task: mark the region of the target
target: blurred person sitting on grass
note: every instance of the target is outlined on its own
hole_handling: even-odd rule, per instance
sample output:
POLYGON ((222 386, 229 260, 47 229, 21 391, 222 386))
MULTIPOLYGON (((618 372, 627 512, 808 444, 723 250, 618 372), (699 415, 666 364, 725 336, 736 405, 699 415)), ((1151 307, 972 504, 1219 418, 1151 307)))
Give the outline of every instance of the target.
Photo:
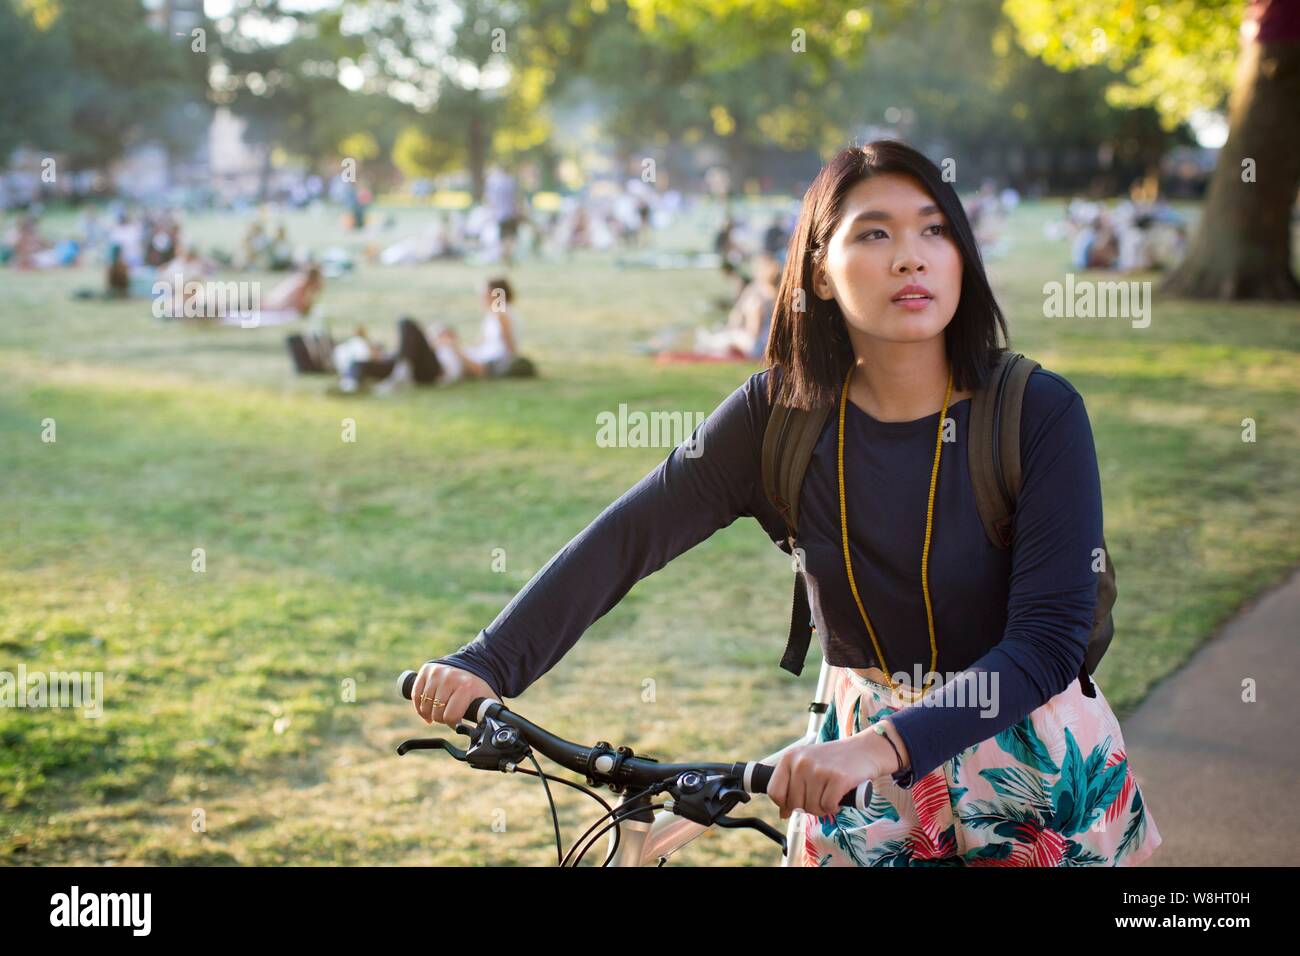
POLYGON ((465 378, 486 378, 506 375, 517 356, 517 333, 520 327, 518 316, 508 308, 514 300, 513 290, 507 278, 491 278, 484 285, 483 299, 486 309, 483 318, 482 341, 468 346, 462 345, 454 331, 442 323, 433 324, 426 331, 410 316, 398 320, 398 349, 389 356, 365 355, 363 349, 371 344, 363 329, 351 340, 340 345, 334 354, 335 366, 340 372, 339 389, 344 392, 353 392, 368 382, 378 382, 377 391, 382 393, 407 382, 421 385, 446 384, 465 378))
POLYGON ((261 220, 255 220, 250 224, 243 237, 240 255, 237 263, 240 268, 247 269, 254 269, 269 266, 268 258, 271 242, 270 237, 266 234, 261 220))
POLYGON ((695 348, 697 353, 722 357, 749 358, 757 359, 761 357, 766 346, 781 269, 775 258, 764 252, 753 259, 753 277, 744 287, 731 308, 726 326, 718 330, 703 329, 697 330, 695 348))
POLYGON ((279 324, 305 317, 311 312, 323 288, 324 280, 320 267, 311 262, 272 288, 261 301, 260 324, 267 325, 279 324))
POLYGON ((154 270, 146 267, 132 268, 127 262, 122 245, 115 242, 108 246, 108 263, 105 273, 105 283, 102 289, 82 287, 74 291, 70 297, 80 300, 146 298, 151 297, 154 281, 154 270))
POLYGON ((21 215, 16 222, 6 233, 3 244, 4 260, 19 270, 32 270, 44 267, 42 254, 48 252, 53 246, 39 235, 38 218, 35 213, 28 212, 21 215))
POLYGON ((481 340, 477 343, 467 346, 461 344, 455 330, 444 326, 436 331, 435 342, 441 348, 450 381, 465 377, 482 378, 502 375, 518 352, 516 336, 522 326, 517 316, 510 307, 514 300, 513 288, 507 279, 501 277, 487 280, 483 292, 483 301, 486 309, 482 318, 481 340))
POLYGON ((156 274, 158 279, 173 282, 179 277, 182 282, 205 279, 216 271, 217 263, 201 255, 195 245, 177 246, 173 258, 159 266, 156 274))
POLYGON ((287 228, 281 224, 277 229, 275 236, 269 245, 267 250, 269 269, 273 271, 291 271, 294 267, 294 248, 288 237, 287 228))

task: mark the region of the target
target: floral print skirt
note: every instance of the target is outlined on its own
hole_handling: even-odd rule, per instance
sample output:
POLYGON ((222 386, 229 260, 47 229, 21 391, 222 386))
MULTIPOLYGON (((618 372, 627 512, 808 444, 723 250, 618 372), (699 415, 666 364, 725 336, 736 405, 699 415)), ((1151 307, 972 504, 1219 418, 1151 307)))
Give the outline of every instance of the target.
MULTIPOLYGON (((1077 677, 1070 686, 1006 730, 955 755, 905 790, 885 776, 873 781, 873 798, 865 813, 846 807, 833 817, 804 814, 804 846, 793 845, 794 863, 805 866, 1133 866, 1147 859, 1162 842, 1127 760, 1121 729, 1098 685, 1095 698, 1085 696, 1077 677)), ((905 705, 886 687, 842 667, 831 667, 828 686, 833 690, 820 733, 821 742, 857 734, 905 705)))

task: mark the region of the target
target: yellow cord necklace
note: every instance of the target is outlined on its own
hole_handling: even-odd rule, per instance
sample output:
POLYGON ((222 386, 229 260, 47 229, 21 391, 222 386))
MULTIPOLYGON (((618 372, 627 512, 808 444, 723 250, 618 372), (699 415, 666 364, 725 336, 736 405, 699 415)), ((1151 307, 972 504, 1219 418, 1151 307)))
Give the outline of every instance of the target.
MULTIPOLYGON (((849 548, 843 461, 845 421, 849 384, 856 366, 851 364, 842 389, 839 414, 837 469, 842 541, 845 566, 851 591, 866 626, 889 688, 900 696, 907 696, 894 684, 881 647, 858 592, 851 563, 849 548)), ((937 651, 932 608, 928 587, 928 558, 932 528, 937 479, 942 449, 943 428, 953 384, 952 373, 950 368, 936 439, 936 446, 930 482, 921 568, 922 587, 926 609, 931 651, 930 673, 934 674, 937 663, 937 651)), ((920 699, 933 683, 919 691, 913 700, 920 699)))

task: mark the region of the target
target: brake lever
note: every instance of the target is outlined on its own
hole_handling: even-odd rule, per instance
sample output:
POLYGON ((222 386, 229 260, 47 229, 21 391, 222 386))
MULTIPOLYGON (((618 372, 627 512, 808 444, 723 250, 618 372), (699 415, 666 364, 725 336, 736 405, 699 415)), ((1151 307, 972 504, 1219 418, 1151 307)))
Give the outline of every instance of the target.
POLYGON ((733 828, 752 828, 769 837, 781 847, 783 856, 788 855, 788 849, 786 837, 760 818, 733 818, 721 813, 715 819, 715 824, 722 827, 733 828))
MULTIPOLYGON (((401 743, 397 749, 398 755, 403 755, 411 750, 428 749, 445 749, 455 758, 463 762, 468 760, 467 755, 468 751, 457 748, 444 738, 424 738, 422 739, 409 739, 401 743)), ((471 746, 476 742, 476 737, 479 727, 459 720, 454 731, 470 738, 471 746)))
POLYGON ((413 750, 444 749, 459 761, 467 761, 466 752, 456 747, 444 738, 425 738, 421 739, 410 739, 403 741, 396 750, 399 756, 413 750))

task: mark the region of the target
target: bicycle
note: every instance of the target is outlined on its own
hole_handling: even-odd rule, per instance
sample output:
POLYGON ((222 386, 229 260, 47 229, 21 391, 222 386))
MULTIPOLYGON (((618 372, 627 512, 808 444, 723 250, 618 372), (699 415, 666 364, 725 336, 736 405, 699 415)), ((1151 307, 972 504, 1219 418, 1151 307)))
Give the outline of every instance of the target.
MULTIPOLYGON (((827 706, 825 700, 829 666, 823 660, 815 697, 811 703, 807 733, 757 762, 664 764, 651 757, 635 755, 632 748, 599 741, 589 747, 570 742, 534 724, 491 698, 474 698, 454 730, 471 739, 463 751, 444 738, 405 739, 396 749, 399 757, 413 750, 441 749, 475 769, 539 776, 547 795, 555 831, 558 866, 577 866, 605 832, 612 830, 603 866, 663 866, 669 857, 711 827, 756 829, 782 848, 782 866, 791 866, 789 848, 802 828, 803 810, 792 812, 786 837, 760 818, 728 816, 737 805, 748 802, 752 794, 764 794, 780 755, 795 747, 816 742, 827 706), (563 852, 558 817, 548 780, 585 792, 606 810, 567 851, 563 852), (587 786, 543 771, 533 751, 586 778, 587 786), (592 789, 606 786, 621 799, 613 807, 592 789), (667 792, 667 801, 655 804, 651 798, 667 792), (530 759, 536 771, 519 765, 530 759)), ((841 798, 840 804, 864 811, 872 800, 872 782, 867 779, 841 798)), ((407 670, 397 680, 400 695, 409 701, 416 672, 407 670)))

